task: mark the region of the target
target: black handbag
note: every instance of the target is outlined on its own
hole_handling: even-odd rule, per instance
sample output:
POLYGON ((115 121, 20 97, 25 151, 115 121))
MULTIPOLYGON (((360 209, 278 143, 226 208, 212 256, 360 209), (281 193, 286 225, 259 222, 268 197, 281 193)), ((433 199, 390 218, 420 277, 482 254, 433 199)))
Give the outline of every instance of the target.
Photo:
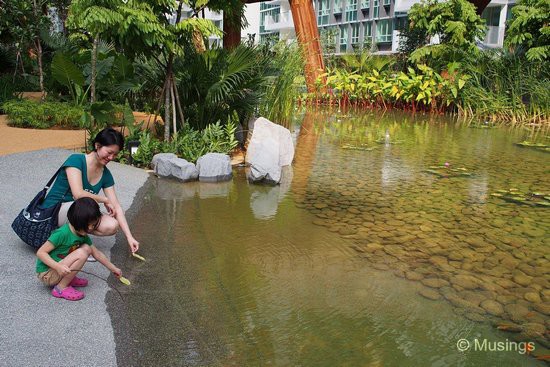
POLYGON ((45 243, 54 229, 56 229, 58 222, 58 214, 62 203, 62 199, 58 204, 49 208, 41 208, 40 206, 45 199, 48 190, 63 167, 60 167, 42 190, 37 194, 27 207, 22 210, 12 223, 12 228, 17 235, 27 244, 36 249, 37 249, 45 243))

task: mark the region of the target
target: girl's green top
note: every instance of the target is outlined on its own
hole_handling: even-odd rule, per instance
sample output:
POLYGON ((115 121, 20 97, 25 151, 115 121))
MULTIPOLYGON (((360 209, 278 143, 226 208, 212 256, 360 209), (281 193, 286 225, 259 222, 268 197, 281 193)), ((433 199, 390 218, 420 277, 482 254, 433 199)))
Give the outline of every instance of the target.
MULTIPOLYGON (((89 235, 81 236, 72 232, 67 222, 66 224, 53 231, 47 240, 53 244, 54 248, 49 254, 55 262, 59 262, 63 259, 70 253, 78 248, 80 245, 84 244, 93 245, 89 235)), ((41 273, 46 271, 50 268, 39 259, 37 259, 36 266, 36 272, 41 273)))
MULTIPOLYGON (((102 189, 114 186, 114 180, 112 175, 108 168, 104 166, 103 174, 99 181, 95 185, 91 185, 88 180, 87 171, 86 156, 83 154, 71 154, 63 164, 62 167, 74 167, 80 170, 82 174, 82 179, 83 189, 86 191, 97 195, 102 189)), ((75 201, 71 191, 65 169, 62 169, 59 173, 54 183, 50 189, 44 201, 41 206, 45 208, 51 207, 60 202, 66 202, 75 201)))

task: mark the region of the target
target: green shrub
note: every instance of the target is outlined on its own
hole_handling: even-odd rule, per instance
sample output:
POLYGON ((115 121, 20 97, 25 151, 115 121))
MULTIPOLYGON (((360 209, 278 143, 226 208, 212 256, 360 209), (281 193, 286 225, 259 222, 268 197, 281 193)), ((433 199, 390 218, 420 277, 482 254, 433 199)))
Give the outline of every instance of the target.
POLYGON ((9 121, 8 124, 12 126, 27 128, 35 128, 44 129, 52 127, 79 128, 81 119, 83 112, 83 108, 79 106, 73 106, 67 103, 55 102, 43 102, 27 100, 12 100, 4 103, 2 107, 8 116, 9 121))
POLYGON ((140 145, 136 153, 132 157, 135 164, 139 166, 149 166, 154 155, 158 153, 173 153, 186 160, 194 163, 203 155, 207 153, 219 153, 228 154, 237 146, 238 142, 235 138, 236 124, 230 119, 227 124, 223 125, 219 122, 209 125, 202 131, 195 130, 189 127, 187 127, 175 134, 170 142, 164 143, 155 138, 147 131, 141 133, 140 141, 140 145))
MULTIPOLYGON (((18 93, 21 89, 18 89, 17 80, 15 83, 12 76, 6 74, 0 76, 0 107, 5 102, 9 100, 16 99, 18 98, 18 93)), ((0 110, 1 112, 1 107, 0 110)))

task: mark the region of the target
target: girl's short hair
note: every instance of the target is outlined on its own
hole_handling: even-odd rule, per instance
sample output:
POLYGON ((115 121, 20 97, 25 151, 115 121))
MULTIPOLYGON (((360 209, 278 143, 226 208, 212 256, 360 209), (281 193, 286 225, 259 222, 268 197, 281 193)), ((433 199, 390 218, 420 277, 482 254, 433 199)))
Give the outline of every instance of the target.
POLYGON ((100 146, 118 145, 120 151, 124 150, 123 149, 124 143, 124 138, 122 134, 118 131, 112 128, 108 127, 100 131, 96 136, 93 141, 94 145, 94 151, 96 151, 95 143, 102 145, 100 146))
POLYGON ((98 203, 94 199, 87 197, 83 197, 74 201, 74 202, 70 207, 68 211, 67 216, 68 220, 73 227, 78 231, 87 231, 90 224, 99 221, 102 215, 98 203))

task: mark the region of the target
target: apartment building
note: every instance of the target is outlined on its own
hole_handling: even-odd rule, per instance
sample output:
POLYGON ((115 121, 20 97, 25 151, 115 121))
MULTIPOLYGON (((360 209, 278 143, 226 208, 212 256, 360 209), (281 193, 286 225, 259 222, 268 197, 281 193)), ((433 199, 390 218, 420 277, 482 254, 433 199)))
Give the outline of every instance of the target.
MULTIPOLYGON (((419 0, 314 0, 314 5, 317 16, 317 23, 324 52, 340 54, 365 49, 380 53, 387 53, 396 52, 399 47, 399 32, 406 24, 408 11, 419 0)), ((263 1, 260 5, 260 42, 283 39, 295 39, 294 26, 288 0, 263 1)), ((510 14, 510 10, 515 0, 492 0, 481 16, 487 21, 488 29, 486 36, 482 43, 486 47, 502 47, 504 38, 505 24, 510 14)))

